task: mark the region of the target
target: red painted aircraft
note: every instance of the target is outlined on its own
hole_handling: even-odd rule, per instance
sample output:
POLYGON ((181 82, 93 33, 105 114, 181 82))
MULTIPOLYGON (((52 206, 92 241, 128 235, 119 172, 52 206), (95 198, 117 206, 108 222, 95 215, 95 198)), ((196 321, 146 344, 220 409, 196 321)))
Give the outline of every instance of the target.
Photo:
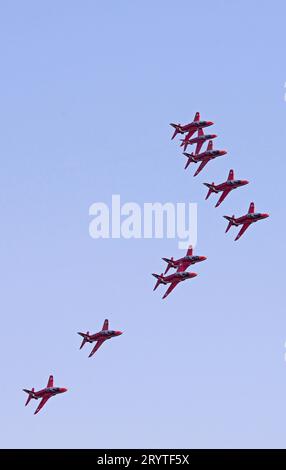
POLYGON ((37 391, 35 391, 33 387, 31 390, 25 389, 22 390, 27 393, 29 395, 27 400, 25 404, 26 407, 32 398, 37 400, 41 398, 41 400, 34 414, 37 414, 42 408, 50 398, 58 394, 63 393, 67 391, 67 388, 54 387, 54 384, 53 375, 51 375, 48 380, 47 387, 41 390, 37 391))
POLYGON ((197 144, 196 147, 194 154, 196 155, 199 154, 203 144, 208 140, 210 140, 215 138, 218 136, 215 134, 204 134, 204 132, 202 128, 201 127, 198 131, 198 136, 194 138, 190 139, 187 138, 181 139, 181 148, 183 145, 183 149, 185 152, 188 146, 188 145, 197 144))
POLYGON ((112 338, 113 337, 121 335, 122 333, 121 331, 109 330, 109 323, 108 319, 105 319, 102 329, 102 330, 94 334, 89 334, 89 330, 85 333, 78 332, 79 335, 83 337, 83 340, 81 344, 80 349, 83 347, 86 342, 91 343, 96 341, 96 343, 94 347, 88 357, 92 357, 95 353, 103 343, 107 340, 112 338))
POLYGON ((216 207, 218 207, 232 190, 242 186, 246 185, 250 182, 246 180, 235 180, 234 177, 234 171, 231 169, 229 173, 227 181, 217 185, 214 184, 214 181, 212 184, 206 183, 202 183, 209 188, 209 190, 207 194, 205 199, 208 199, 211 194, 213 193, 217 193, 222 192, 221 196, 220 197, 215 206, 216 207))
POLYGON ((207 163, 211 160, 223 155, 227 154, 227 150, 213 150, 213 141, 209 141, 208 145, 207 150, 197 155, 193 155, 195 154, 193 153, 190 154, 186 152, 182 153, 188 158, 187 162, 184 168, 187 169, 191 162, 196 163, 201 162, 200 166, 199 167, 193 176, 197 176, 207 163))
POLYGON ((172 268, 177 269, 177 272, 182 272, 186 270, 189 266, 207 259, 205 256, 194 256, 193 253, 193 248, 190 246, 187 251, 187 255, 177 260, 174 260, 173 257, 170 259, 166 258, 162 258, 164 261, 168 263, 165 271, 164 274, 165 276, 171 267, 172 268))
POLYGON ((200 114, 198 111, 195 115, 193 122, 190 123, 185 125, 178 124, 172 123, 170 124, 175 130, 171 139, 175 139, 174 138, 178 133, 183 134, 188 133, 187 135, 187 139, 190 139, 191 137, 198 129, 206 127, 213 125, 213 121, 201 121, 200 118, 200 114))
POLYGON ((162 298, 165 299, 179 283, 186 280, 197 276, 197 274, 198 273, 182 271, 184 272, 177 272, 173 274, 166 276, 163 275, 163 273, 160 275, 154 273, 152 274, 157 280, 157 281, 153 290, 156 290, 159 285, 162 284, 166 285, 170 282, 170 285, 165 293, 162 298))
POLYGON ((234 215, 232 217, 226 216, 222 216, 225 218, 229 221, 226 231, 227 232, 233 225, 236 226, 242 225, 242 227, 239 232, 235 239, 236 240, 238 240, 243 234, 249 226, 253 223, 266 218, 270 215, 266 213, 255 213, 255 207, 253 202, 251 202, 249 208, 248 213, 238 218, 235 218, 234 215))

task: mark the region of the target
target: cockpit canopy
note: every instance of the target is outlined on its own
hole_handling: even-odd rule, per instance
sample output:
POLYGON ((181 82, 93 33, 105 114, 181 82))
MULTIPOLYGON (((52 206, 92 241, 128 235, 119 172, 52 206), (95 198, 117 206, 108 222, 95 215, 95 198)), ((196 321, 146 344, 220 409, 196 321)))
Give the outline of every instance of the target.
POLYGON ((180 277, 188 277, 188 272, 184 271, 185 272, 177 273, 178 275, 179 273, 180 277))
POLYGON ((59 391, 59 387, 50 387, 45 390, 51 393, 57 393, 59 391))

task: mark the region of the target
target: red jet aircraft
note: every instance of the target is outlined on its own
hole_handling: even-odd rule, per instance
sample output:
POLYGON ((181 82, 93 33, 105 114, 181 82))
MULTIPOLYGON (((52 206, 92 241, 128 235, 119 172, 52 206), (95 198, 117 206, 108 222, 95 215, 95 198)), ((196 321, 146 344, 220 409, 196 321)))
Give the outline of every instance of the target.
POLYGON ((108 319, 105 319, 102 329, 102 330, 94 334, 90 335, 88 330, 86 333, 78 332, 79 335, 83 337, 83 340, 81 344, 80 349, 83 347, 86 342, 91 343, 96 341, 96 343, 94 347, 88 357, 92 357, 95 353, 103 343, 107 340, 112 338, 113 337, 118 336, 122 334, 122 332, 120 331, 109 330, 109 323, 108 319))
POLYGON ((61 393, 67 392, 67 388, 64 388, 54 387, 54 384, 53 375, 51 375, 48 380, 47 387, 41 390, 37 391, 33 388, 31 390, 25 389, 22 390, 27 393, 29 395, 27 400, 25 404, 26 407, 32 398, 37 400, 41 398, 41 400, 34 414, 37 414, 51 397, 61 393))
POLYGON ((191 162, 192 162, 196 163, 201 162, 200 166, 199 167, 193 176, 197 176, 207 163, 211 160, 223 155, 227 154, 227 150, 213 150, 213 141, 209 141, 208 145, 207 150, 198 155, 194 155, 194 152, 190 154, 186 152, 182 153, 188 158, 187 162, 184 168, 187 169, 191 162))
POLYGON ((203 130, 201 127, 198 131, 198 136, 194 138, 190 139, 185 138, 181 140, 181 148, 183 145, 183 149, 185 152, 188 146, 188 145, 197 144, 196 147, 194 154, 196 155, 199 154, 203 144, 208 140, 210 140, 215 138, 218 136, 215 134, 207 134, 205 135, 203 130))
POLYGON ((221 196, 220 197, 215 206, 216 207, 218 207, 223 201, 230 192, 234 189, 248 184, 250 182, 246 180, 235 180, 234 177, 234 171, 231 169, 229 173, 227 181, 217 185, 214 184, 214 181, 212 184, 206 183, 202 183, 209 188, 209 190, 207 194, 205 199, 208 199, 211 194, 213 193, 217 193, 222 192, 221 196))
POLYGON ((159 285, 162 284, 166 285, 170 282, 170 285, 165 293, 162 298, 165 299, 172 291, 177 285, 179 283, 186 280, 197 276, 197 274, 198 273, 182 271, 184 272, 177 272, 173 274, 166 276, 163 275, 163 273, 160 275, 154 273, 152 274, 157 280, 157 281, 153 290, 156 290, 159 285))
POLYGON ((243 234, 249 226, 253 223, 266 218, 270 215, 266 213, 255 213, 255 207, 253 202, 251 202, 249 208, 248 213, 236 219, 234 215, 232 217, 226 216, 222 216, 225 218, 229 221, 226 231, 227 232, 233 225, 236 226, 242 225, 242 227, 239 232, 235 239, 236 240, 238 240, 243 234))
POLYGON ((191 137, 198 129, 206 127, 213 125, 213 121, 201 121, 200 118, 200 114, 198 111, 195 115, 193 122, 190 123, 185 125, 178 124, 172 123, 170 124, 175 130, 171 139, 175 139, 174 138, 178 133, 183 134, 188 133, 186 139, 190 139, 191 137))
POLYGON ((166 269, 164 273, 165 276, 171 267, 177 269, 177 272, 182 272, 186 270, 189 266, 207 259, 205 256, 194 256, 193 253, 193 248, 189 246, 186 256, 183 257, 177 260, 174 260, 173 257, 170 259, 166 258, 162 258, 167 264, 168 262, 166 269))

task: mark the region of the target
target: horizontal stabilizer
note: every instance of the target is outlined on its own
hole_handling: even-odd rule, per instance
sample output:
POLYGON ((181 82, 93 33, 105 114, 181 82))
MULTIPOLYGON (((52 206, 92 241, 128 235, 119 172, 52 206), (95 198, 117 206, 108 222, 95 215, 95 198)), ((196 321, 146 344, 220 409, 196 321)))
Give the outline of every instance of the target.
POLYGON ((195 161, 194 156, 193 152, 190 154, 186 152, 185 152, 182 154, 188 158, 186 159, 188 159, 184 168, 185 169, 187 169, 191 162, 194 162, 195 164, 196 160, 195 161))
POLYGON ((178 133, 182 134, 184 132, 182 132, 180 124, 170 123, 170 124, 175 130, 171 138, 172 141, 178 133))
POLYGON ((180 147, 184 147, 184 150, 186 150, 186 145, 187 147, 190 143, 190 142, 189 140, 185 138, 186 139, 180 139, 181 141, 180 147))
POLYGON ((24 389, 22 390, 28 394, 28 395, 27 402, 26 400, 25 406, 27 406, 31 399, 34 398, 34 399, 36 398, 34 394, 34 388, 31 389, 33 390, 24 389))
POLYGON ((211 184, 207 183, 203 183, 205 186, 209 188, 209 190, 207 194, 205 199, 207 200, 209 197, 213 192, 217 192, 216 188, 215 187, 214 182, 211 184))
POLYGON ((162 258, 162 260, 166 262, 167 264, 168 262, 166 269, 164 273, 165 275, 169 270, 170 268, 174 268, 175 266, 173 262, 173 257, 170 259, 166 258, 162 258))
POLYGON ((82 338, 83 336, 83 340, 80 346, 80 349, 82 349, 82 348, 85 344, 86 342, 90 342, 89 337, 89 331, 85 332, 87 333, 78 332, 78 333, 82 338))
POLYGON ((157 281, 153 289, 155 291, 157 288, 161 283, 166 284, 163 279, 163 273, 160 274, 162 275, 159 275, 154 273, 152 274, 157 280, 157 281))
POLYGON ((237 224, 235 224, 234 214, 232 217, 228 216, 223 216, 225 219, 229 221, 228 225, 225 232, 226 234, 232 226, 237 224))

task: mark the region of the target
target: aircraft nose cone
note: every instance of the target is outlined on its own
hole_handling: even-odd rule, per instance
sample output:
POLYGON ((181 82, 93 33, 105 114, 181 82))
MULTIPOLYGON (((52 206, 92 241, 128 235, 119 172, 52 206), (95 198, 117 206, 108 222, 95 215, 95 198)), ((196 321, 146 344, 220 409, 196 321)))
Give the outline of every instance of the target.
POLYGON ((61 388, 62 392, 67 392, 69 390, 66 388, 62 388, 62 390, 61 388))
POLYGON ((213 125, 214 123, 215 122, 209 121, 208 120, 208 125, 213 125))
POLYGON ((243 184, 245 185, 249 184, 249 181, 247 180, 243 180, 243 184))
POLYGON ((203 256, 201 256, 201 261, 203 261, 207 259, 207 257, 203 256))
POLYGON ((122 335, 123 333, 124 332, 118 331, 117 330, 117 335, 122 335))
POLYGON ((222 155, 223 155, 227 154, 227 150, 222 150, 222 155))
POLYGON ((264 218, 268 218, 269 216, 269 214, 268 213, 264 213, 263 216, 264 218))

